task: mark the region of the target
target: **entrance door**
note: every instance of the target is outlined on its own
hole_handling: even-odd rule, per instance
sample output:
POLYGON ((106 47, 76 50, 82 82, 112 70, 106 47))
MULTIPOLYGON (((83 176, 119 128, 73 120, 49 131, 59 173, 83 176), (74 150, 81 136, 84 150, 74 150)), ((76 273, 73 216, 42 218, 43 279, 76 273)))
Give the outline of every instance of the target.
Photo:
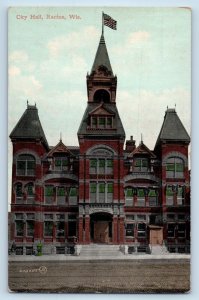
POLYGON ((99 243, 108 243, 109 241, 109 222, 105 221, 98 221, 94 222, 94 242, 99 243))
POLYGON ((158 228, 154 229, 150 229, 150 244, 155 245, 162 245, 163 241, 163 229, 161 228, 158 228))

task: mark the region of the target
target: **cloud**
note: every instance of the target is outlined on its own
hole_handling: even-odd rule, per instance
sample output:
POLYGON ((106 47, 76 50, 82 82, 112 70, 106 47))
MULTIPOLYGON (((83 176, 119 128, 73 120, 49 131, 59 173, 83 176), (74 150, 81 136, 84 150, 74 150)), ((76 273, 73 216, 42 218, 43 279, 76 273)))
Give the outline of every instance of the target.
POLYGON ((127 44, 132 44, 144 42, 148 40, 150 36, 150 33, 146 31, 136 31, 138 32, 134 32, 130 34, 129 35, 127 38, 127 44))
POLYGON ((12 68, 15 66, 19 68, 20 66, 21 72, 28 72, 30 73, 34 71, 36 66, 30 59, 28 55, 25 51, 21 50, 17 50, 19 51, 14 51, 10 54, 9 59, 9 67, 12 68))
POLYGON ((36 79, 34 75, 31 75, 27 76, 22 76, 10 77, 9 80, 9 90, 11 95, 15 95, 19 93, 21 97, 30 97, 30 98, 38 96, 38 94, 41 90, 42 88, 42 84, 36 79))
POLYGON ((88 46, 86 42, 84 41, 88 39, 88 35, 91 41, 97 37, 99 36, 99 32, 96 28, 92 26, 87 26, 89 27, 85 27, 79 31, 71 32, 66 35, 58 36, 54 38, 47 43, 47 47, 49 51, 50 56, 56 57, 57 56, 63 53, 63 51, 74 49, 77 49, 82 47, 86 47, 88 46))
POLYGON ((146 90, 142 89, 138 91, 130 92, 126 90, 118 91, 117 98, 117 102, 118 108, 123 124, 126 134, 127 140, 132 134, 137 142, 138 145, 142 133, 144 138, 144 142, 149 148, 153 149, 163 122, 164 116, 167 106, 170 108, 176 108, 177 113, 188 133, 190 133, 191 113, 191 99, 190 92, 183 88, 176 88, 174 89, 166 89, 159 92, 155 92, 151 90, 146 90))

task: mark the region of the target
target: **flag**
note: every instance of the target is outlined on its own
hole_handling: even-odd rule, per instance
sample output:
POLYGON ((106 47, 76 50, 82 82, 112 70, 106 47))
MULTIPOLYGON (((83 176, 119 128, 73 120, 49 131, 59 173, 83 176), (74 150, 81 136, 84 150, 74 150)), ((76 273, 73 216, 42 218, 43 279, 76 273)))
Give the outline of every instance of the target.
POLYGON ((116 30, 117 28, 116 29, 117 23, 117 21, 116 21, 109 16, 110 15, 104 14, 103 15, 104 25, 105 25, 111 28, 112 29, 116 30))

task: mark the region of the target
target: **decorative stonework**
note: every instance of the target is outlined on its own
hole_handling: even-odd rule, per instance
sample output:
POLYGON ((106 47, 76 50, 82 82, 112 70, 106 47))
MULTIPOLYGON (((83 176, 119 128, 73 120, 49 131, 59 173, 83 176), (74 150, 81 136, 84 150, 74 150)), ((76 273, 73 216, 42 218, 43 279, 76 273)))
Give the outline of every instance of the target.
POLYGON ((110 147, 106 145, 102 144, 101 145, 97 145, 93 147, 89 148, 86 154, 88 155, 97 156, 106 156, 104 157, 110 156, 108 157, 115 155, 117 155, 117 153, 110 147))
POLYGON ((171 151, 173 152, 170 152, 166 155, 164 156, 162 162, 162 166, 166 166, 167 160, 172 157, 174 157, 181 158, 184 162, 186 168, 188 165, 188 161, 187 157, 183 154, 179 152, 175 151, 171 151))
POLYGON ((36 160, 36 164, 41 164, 41 160, 37 153, 36 152, 26 148, 23 149, 18 151, 17 151, 13 157, 13 163, 16 164, 17 159, 19 155, 23 154, 32 155, 36 160))

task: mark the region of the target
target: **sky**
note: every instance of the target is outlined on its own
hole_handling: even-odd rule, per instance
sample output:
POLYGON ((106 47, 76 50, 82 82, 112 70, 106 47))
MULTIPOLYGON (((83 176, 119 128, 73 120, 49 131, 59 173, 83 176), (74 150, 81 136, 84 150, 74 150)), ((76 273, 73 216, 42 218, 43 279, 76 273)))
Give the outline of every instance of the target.
MULTIPOLYGON (((27 107, 27 99, 31 105, 36 103, 43 128, 49 145, 55 145, 59 142, 61 132, 63 142, 67 145, 78 145, 77 133, 87 102, 86 76, 91 70, 101 35, 102 19, 102 10, 117 21, 117 31, 113 30, 107 27, 104 28, 104 35, 112 68, 118 79, 116 103, 126 134, 127 140, 132 134, 138 146, 142 135, 144 142, 152 151, 160 130, 167 107, 174 108, 190 135, 191 113, 191 10, 183 8, 133 8, 95 7, 91 8, 65 7, 47 7, 17 8, 9 9, 8 33, 8 132, 10 133, 27 107), (64 16, 66 19, 47 19, 47 15, 56 16, 64 16), (35 19, 30 17, 38 16, 42 19, 35 19), (70 15, 79 16, 71 19, 70 15)), ((11 175, 12 146, 9 140, 9 179, 11 175)))

